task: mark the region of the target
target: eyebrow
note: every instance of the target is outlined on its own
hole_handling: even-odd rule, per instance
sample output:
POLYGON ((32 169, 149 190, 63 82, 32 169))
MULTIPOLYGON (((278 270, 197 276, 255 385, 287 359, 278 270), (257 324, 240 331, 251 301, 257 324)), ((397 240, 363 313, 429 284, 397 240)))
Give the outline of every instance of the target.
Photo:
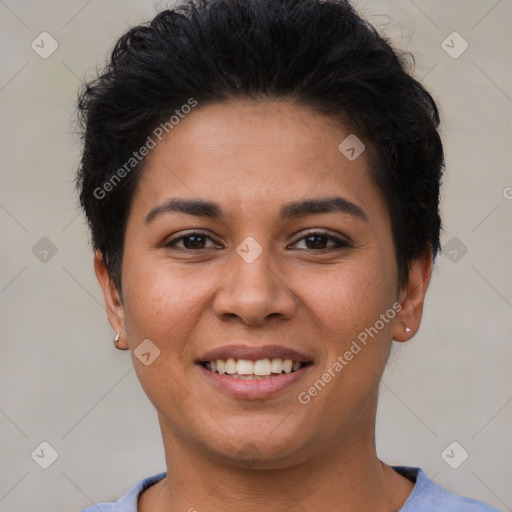
POLYGON ((346 199, 341 197, 330 197, 332 198, 306 200, 287 203, 281 209, 280 214, 281 218, 290 218, 301 217, 314 214, 338 212, 351 215, 367 222, 368 218, 364 211, 361 207, 346 199))
MULTIPOLYGON (((361 207, 342 197, 332 197, 324 199, 314 199, 291 202, 284 204, 280 210, 280 218, 285 219, 296 218, 314 214, 329 213, 338 212, 351 215, 367 222, 368 218, 364 211, 361 207)), ((172 198, 153 208, 146 216, 144 223, 148 224, 153 221, 156 217, 166 213, 176 212, 200 217, 215 218, 219 218, 223 216, 222 208, 214 202, 196 199, 172 198)))
POLYGON ((176 212, 200 217, 219 218, 222 216, 222 209, 215 203, 198 199, 193 199, 173 198, 153 208, 146 216, 144 223, 148 224, 158 216, 165 213, 176 212))

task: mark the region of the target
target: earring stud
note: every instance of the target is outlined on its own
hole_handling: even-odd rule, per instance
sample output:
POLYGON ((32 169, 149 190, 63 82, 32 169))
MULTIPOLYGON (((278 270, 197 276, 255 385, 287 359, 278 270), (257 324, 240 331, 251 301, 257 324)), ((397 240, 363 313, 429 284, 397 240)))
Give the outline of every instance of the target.
POLYGON ((412 330, 408 327, 405 327, 405 331, 408 335, 411 331, 412 330))
POLYGON ((119 333, 114 337, 113 342, 116 348, 117 348, 117 344, 119 341, 120 337, 120 333, 119 333))

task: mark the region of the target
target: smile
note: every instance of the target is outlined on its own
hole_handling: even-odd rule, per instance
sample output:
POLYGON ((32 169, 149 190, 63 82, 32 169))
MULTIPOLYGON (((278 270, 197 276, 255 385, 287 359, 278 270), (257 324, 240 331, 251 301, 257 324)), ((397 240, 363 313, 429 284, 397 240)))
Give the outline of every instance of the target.
POLYGON ((288 347, 273 345, 257 346, 241 343, 213 349, 201 355, 195 362, 198 369, 209 384, 221 392, 239 400, 267 399, 278 394, 304 378, 314 364, 313 356, 309 355, 288 347))
POLYGON ((280 375, 293 373, 309 363, 289 359, 275 358, 270 359, 268 358, 255 360, 227 358, 208 361, 202 363, 204 367, 214 373, 228 376, 235 379, 250 380, 258 380, 274 378, 280 375))

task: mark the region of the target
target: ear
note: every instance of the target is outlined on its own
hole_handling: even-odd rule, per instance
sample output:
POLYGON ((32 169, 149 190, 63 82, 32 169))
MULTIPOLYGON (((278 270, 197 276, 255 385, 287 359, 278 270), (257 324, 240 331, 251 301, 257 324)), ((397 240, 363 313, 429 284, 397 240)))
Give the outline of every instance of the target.
POLYGON ((408 281, 407 285, 400 291, 399 301, 402 307, 399 313, 397 322, 394 329, 393 335, 393 339, 399 342, 407 341, 416 334, 419 329, 421 321, 425 296, 430 281, 432 269, 432 251, 428 250, 421 256, 415 259, 411 264, 409 268, 408 281), (406 332, 406 328, 410 328, 410 332, 406 332))
POLYGON ((119 293, 109 274, 101 252, 97 250, 94 257, 94 268, 96 276, 103 292, 109 322, 116 334, 120 332, 120 339, 115 348, 125 350, 129 349, 126 339, 124 316, 124 307, 119 293))

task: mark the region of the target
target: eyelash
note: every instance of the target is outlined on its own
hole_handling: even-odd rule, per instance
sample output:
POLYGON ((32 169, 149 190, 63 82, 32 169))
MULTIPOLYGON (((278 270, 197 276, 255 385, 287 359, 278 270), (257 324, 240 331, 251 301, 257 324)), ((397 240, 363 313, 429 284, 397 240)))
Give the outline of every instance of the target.
MULTIPOLYGON (((333 242, 337 245, 320 249, 300 249, 313 252, 325 252, 343 249, 351 246, 349 242, 341 240, 333 236, 326 232, 318 231, 311 231, 295 241, 292 245, 294 245, 301 241, 314 236, 319 236, 325 238, 329 241, 333 242)), ((185 239, 195 236, 199 236, 207 238, 213 241, 213 239, 206 233, 199 231, 194 231, 178 237, 169 241, 164 247, 175 248, 177 243, 185 239)), ((211 249, 211 247, 208 247, 196 249, 191 249, 184 247, 178 247, 179 250, 195 252, 198 252, 211 249)))

